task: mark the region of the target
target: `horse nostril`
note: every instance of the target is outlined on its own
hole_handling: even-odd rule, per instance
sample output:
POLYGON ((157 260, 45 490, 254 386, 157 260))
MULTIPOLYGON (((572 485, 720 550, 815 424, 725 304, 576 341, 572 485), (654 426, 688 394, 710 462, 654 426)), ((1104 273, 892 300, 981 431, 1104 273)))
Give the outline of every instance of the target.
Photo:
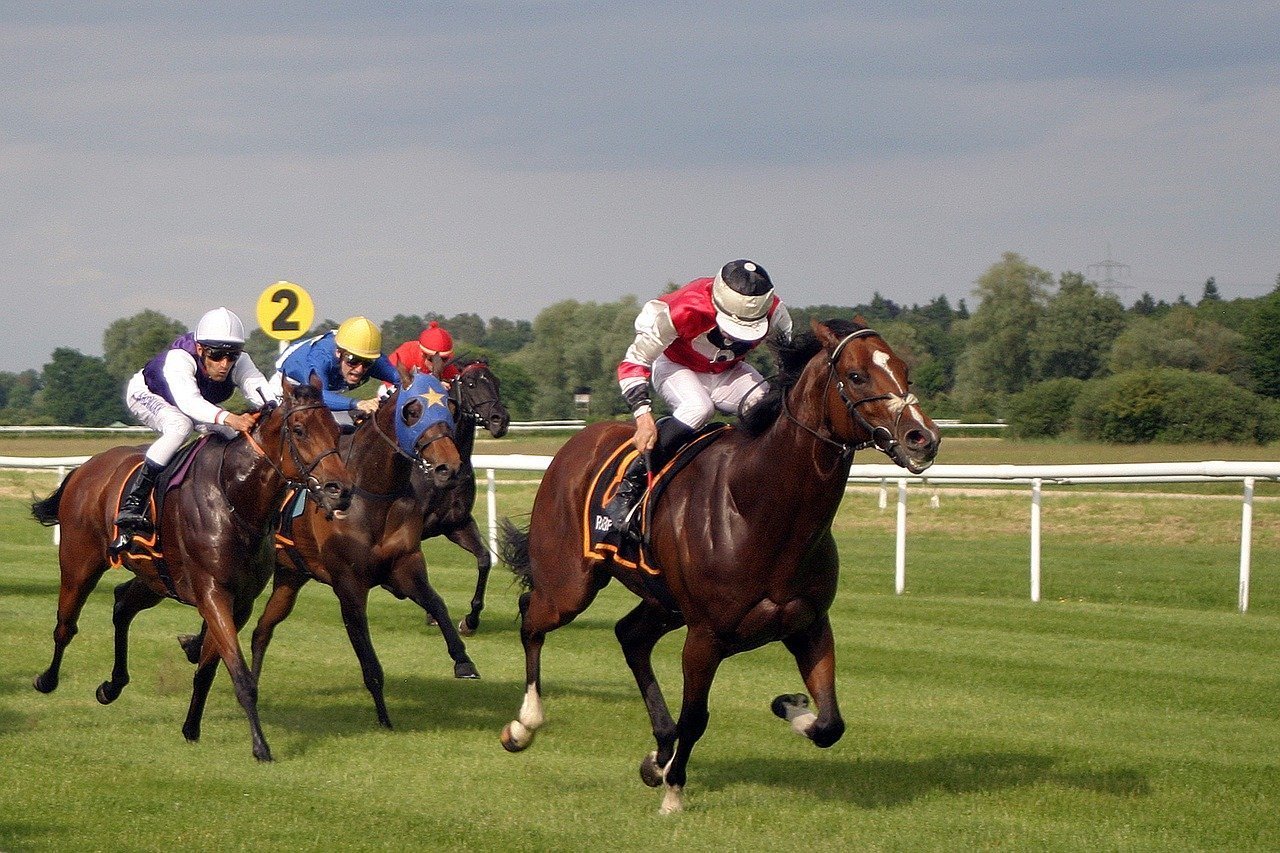
POLYGON ((914 449, 920 449, 929 446, 932 442, 932 436, 922 430, 916 429, 912 429, 905 435, 905 441, 908 446, 914 449))

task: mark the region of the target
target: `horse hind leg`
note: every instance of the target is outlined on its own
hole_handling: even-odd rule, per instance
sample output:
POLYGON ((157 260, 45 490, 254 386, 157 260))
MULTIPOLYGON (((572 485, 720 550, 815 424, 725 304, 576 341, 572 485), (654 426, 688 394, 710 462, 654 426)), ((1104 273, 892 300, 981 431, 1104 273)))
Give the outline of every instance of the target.
POLYGON ((104 705, 114 702, 130 680, 127 663, 128 655, 128 633, 132 620, 140 611, 153 607, 164 598, 135 577, 116 586, 114 593, 113 620, 114 632, 114 665, 110 679, 100 684, 96 692, 97 701, 104 705))
POLYGON ((96 586, 107 567, 100 553, 90 559, 75 559, 69 555, 93 553, 93 543, 73 541, 74 535, 72 529, 64 528, 60 550, 61 570, 61 581, 55 627, 53 631, 54 648, 51 662, 47 669, 33 680, 33 688, 42 693, 51 693, 58 687, 60 670, 65 650, 78 631, 78 619, 88 596, 96 586))

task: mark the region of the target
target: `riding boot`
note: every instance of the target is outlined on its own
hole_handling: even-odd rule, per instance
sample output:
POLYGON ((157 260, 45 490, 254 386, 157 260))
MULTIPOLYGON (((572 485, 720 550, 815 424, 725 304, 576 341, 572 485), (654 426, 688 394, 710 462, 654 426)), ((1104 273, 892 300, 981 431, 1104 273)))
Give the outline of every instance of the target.
MULTIPOLYGON (((642 454, 629 464, 613 498, 604 510, 611 522, 613 530, 618 530, 622 536, 635 536, 634 528, 630 523, 633 510, 647 488, 647 471, 642 454)), ((673 417, 667 417, 660 420, 657 425, 658 434, 650 459, 655 472, 669 461, 695 430, 673 417)))
POLYGON ((121 502, 119 513, 114 521, 122 533, 137 534, 149 533, 153 528, 148 516, 148 506, 157 477, 164 467, 149 460, 145 460, 129 490, 121 502))

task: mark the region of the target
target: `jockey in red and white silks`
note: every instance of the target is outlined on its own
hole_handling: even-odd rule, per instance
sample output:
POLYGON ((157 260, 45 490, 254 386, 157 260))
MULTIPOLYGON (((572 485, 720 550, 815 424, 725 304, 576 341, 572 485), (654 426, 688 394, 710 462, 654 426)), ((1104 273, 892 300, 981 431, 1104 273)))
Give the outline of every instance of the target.
POLYGON ((670 406, 674 417, 691 430, 702 427, 716 412, 736 413, 744 397, 751 392, 753 402, 766 391, 760 373, 744 360, 770 333, 789 340, 792 324, 787 308, 771 289, 752 298, 728 289, 719 275, 715 278, 698 278, 676 291, 645 303, 635 322, 636 336, 616 371, 623 396, 633 404, 633 414, 638 417, 648 411, 648 386, 649 382, 670 406), (719 310, 713 298, 713 289, 718 287, 733 304, 725 307, 752 309, 751 300, 755 298, 754 310, 761 313, 753 319, 719 310))

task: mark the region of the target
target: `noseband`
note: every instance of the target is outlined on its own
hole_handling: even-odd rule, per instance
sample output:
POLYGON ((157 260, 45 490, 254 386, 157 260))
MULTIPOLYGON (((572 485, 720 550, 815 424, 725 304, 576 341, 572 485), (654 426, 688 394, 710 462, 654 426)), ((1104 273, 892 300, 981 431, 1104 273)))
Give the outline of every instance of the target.
POLYGON ((799 421, 790 411, 785 392, 782 398, 784 410, 790 420, 822 441, 838 449, 843 459, 852 456, 854 452, 873 446, 888 455, 900 444, 894 434, 905 411, 912 405, 918 405, 918 400, 914 394, 887 393, 868 396, 853 401, 850 396, 843 377, 838 374, 837 365, 844 348, 854 339, 871 336, 882 337, 877 331, 868 328, 858 330, 844 337, 836 346, 826 360, 828 371, 826 385, 828 389, 834 379, 838 394, 851 418, 871 437, 867 440, 857 444, 846 444, 825 436, 799 421), (883 400, 897 401, 897 410, 892 430, 883 426, 873 426, 859 411, 858 406, 883 400))
POLYGON ((488 366, 484 361, 474 361, 461 368, 458 376, 453 382, 450 388, 450 398, 457 410, 458 414, 474 422, 477 426, 486 427, 490 416, 486 414, 482 414, 482 410, 490 411, 501 403, 496 392, 492 397, 475 402, 468 400, 464 400, 462 392, 462 379, 467 372, 488 366))
POLYGON ((431 475, 432 464, 421 455, 432 443, 447 437, 451 437, 451 433, 447 432, 432 437, 415 448, 417 454, 411 454, 405 451, 393 437, 386 434, 382 429, 375 414, 369 418, 376 433, 382 440, 388 444, 395 453, 407 459, 412 463, 425 475, 431 475))

